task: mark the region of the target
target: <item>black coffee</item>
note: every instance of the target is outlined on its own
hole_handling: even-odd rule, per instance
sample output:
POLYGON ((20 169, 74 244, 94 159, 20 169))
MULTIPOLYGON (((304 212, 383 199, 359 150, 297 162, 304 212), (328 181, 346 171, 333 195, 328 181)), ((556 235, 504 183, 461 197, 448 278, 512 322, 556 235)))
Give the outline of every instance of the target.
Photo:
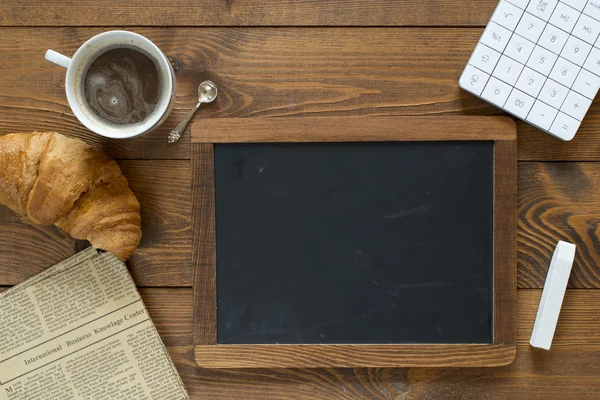
POLYGON ((91 64, 84 78, 84 94, 89 107, 100 117, 115 124, 131 124, 140 122, 147 118, 154 109, 158 101, 160 89, 158 73, 156 66, 148 56, 136 50, 125 48, 118 48, 106 52, 101 55, 91 64))

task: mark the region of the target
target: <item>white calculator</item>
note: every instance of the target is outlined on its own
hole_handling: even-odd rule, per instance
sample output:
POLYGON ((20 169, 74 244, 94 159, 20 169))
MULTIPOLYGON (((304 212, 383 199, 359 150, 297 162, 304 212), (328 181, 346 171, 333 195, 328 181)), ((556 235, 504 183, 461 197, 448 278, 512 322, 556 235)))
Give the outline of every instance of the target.
POLYGON ((469 92, 552 135, 564 140, 571 140, 576 133, 600 86, 600 1, 570 0, 501 0, 497 7, 459 80, 460 87, 469 92))

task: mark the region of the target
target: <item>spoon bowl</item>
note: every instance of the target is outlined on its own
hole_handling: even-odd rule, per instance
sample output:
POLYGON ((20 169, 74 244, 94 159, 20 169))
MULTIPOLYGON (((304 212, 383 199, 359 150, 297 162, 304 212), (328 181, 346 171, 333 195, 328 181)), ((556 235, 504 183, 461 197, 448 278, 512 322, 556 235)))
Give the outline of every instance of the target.
POLYGON ((216 85, 211 81, 208 80, 201 83, 198 88, 198 101, 204 103, 208 103, 213 101, 217 97, 218 91, 216 85))
POLYGON ((217 96, 218 92, 217 87, 212 81, 208 80, 199 84, 198 91, 198 100, 194 107, 190 110, 186 116, 176 127, 173 131, 171 131, 168 137, 168 143, 174 143, 180 138, 186 127, 189 122, 201 104, 205 103, 209 103, 213 101, 217 96))

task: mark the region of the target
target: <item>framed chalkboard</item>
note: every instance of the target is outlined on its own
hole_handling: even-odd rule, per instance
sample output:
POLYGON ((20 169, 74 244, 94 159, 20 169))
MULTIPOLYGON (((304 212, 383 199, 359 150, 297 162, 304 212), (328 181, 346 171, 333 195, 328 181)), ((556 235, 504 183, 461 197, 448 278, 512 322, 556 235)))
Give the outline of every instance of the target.
POLYGON ((413 366, 426 365, 474 366, 507 364, 514 358, 515 237, 516 149, 514 123, 506 118, 406 118, 388 117, 355 119, 322 118, 216 119, 193 131, 193 224, 195 276, 195 339, 197 363, 206 367, 413 366))

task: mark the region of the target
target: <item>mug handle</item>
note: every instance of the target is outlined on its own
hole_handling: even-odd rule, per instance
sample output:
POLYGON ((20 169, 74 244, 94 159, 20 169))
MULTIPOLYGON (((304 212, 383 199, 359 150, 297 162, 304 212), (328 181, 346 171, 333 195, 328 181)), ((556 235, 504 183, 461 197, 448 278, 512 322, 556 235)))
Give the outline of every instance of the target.
POLYGON ((48 49, 45 55, 45 59, 56 64, 65 68, 68 68, 71 61, 71 58, 65 56, 57 52, 50 49, 48 49))

